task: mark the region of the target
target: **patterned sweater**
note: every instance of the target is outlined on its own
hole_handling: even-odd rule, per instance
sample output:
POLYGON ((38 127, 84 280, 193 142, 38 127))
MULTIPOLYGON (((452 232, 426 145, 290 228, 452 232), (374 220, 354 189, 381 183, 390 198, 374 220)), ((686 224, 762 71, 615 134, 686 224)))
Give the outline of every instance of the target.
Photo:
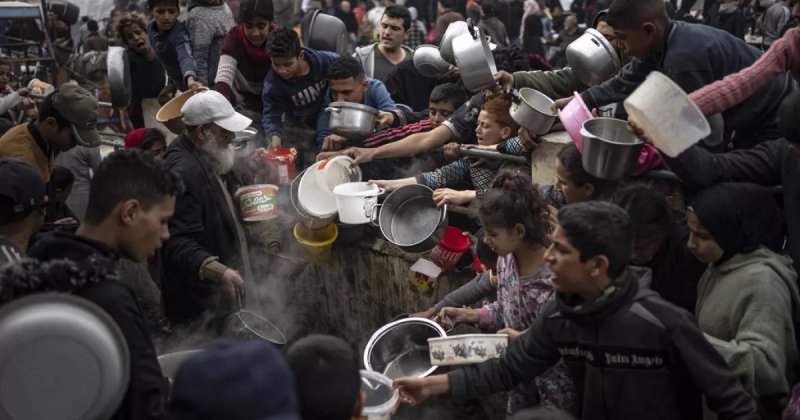
POLYGON ((197 71, 196 81, 206 86, 211 86, 215 79, 225 37, 228 32, 235 24, 231 12, 226 4, 215 6, 202 6, 194 7, 187 12, 186 25, 190 37, 193 55, 197 71))

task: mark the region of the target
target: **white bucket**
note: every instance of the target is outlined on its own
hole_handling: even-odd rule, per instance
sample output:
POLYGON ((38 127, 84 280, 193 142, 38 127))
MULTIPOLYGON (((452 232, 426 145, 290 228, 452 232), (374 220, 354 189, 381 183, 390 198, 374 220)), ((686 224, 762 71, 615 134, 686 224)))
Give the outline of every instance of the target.
POLYGON ((377 203, 377 197, 384 192, 376 185, 363 182, 351 182, 338 185, 333 189, 336 199, 336 204, 340 222, 348 224, 362 224, 369 223, 373 206, 377 203))
POLYGON ((649 74, 645 80, 624 102, 624 106, 629 116, 629 121, 633 122, 642 129, 651 137, 656 148, 671 157, 676 157, 691 146, 709 135, 711 131, 708 121, 696 105, 682 89, 664 74, 654 71, 649 74))

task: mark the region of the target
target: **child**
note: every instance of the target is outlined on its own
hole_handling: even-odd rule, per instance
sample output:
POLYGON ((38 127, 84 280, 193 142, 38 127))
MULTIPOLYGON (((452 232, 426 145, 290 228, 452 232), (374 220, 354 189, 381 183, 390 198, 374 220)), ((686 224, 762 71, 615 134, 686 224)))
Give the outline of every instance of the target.
POLYGON ((762 418, 778 418, 788 399, 791 384, 796 380, 798 353, 795 338, 795 325, 800 320, 797 275, 793 268, 791 258, 774 253, 768 248, 781 249, 783 238, 780 211, 770 190, 752 184, 738 183, 722 183, 704 190, 692 198, 687 214, 687 221, 690 232, 687 248, 700 260, 710 265, 699 281, 696 311, 698 327, 743 383, 747 391, 756 398, 762 418))
POLYGON ((71 193, 72 188, 75 180, 75 176, 69 169, 62 166, 55 166, 51 179, 51 184, 54 192, 52 201, 48 204, 45 222, 49 223, 62 224, 72 224, 77 223, 78 218, 69 207, 66 202, 71 193))
POLYGON ((316 123, 328 85, 327 72, 330 62, 338 56, 334 53, 301 47, 298 34, 290 28, 282 27, 270 32, 267 43, 267 49, 270 53, 272 68, 265 79, 263 89, 263 126, 266 137, 271 147, 280 147, 283 139, 291 139, 292 146, 298 149, 298 164, 301 168, 307 163, 313 162, 316 145, 316 123))
POLYGON ((556 294, 527 330, 511 342, 504 355, 497 359, 424 378, 408 377, 394 380, 404 403, 419 404, 434 395, 448 394, 458 398, 492 394, 532 380, 563 360, 578 387, 580 415, 584 419, 639 419, 646 413, 663 420, 701 419, 703 410, 702 395, 712 412, 725 419, 757 419, 755 404, 714 348, 705 340, 688 313, 669 304, 648 289, 649 270, 628 267, 633 248, 634 233, 630 220, 621 208, 601 200, 567 205, 559 211, 550 247, 543 256, 553 271, 552 284, 556 294))
MULTIPOLYGON (((463 158, 432 172, 426 172, 414 177, 388 181, 383 180, 373 181, 387 191, 393 190, 401 186, 417 183, 425 185, 434 190, 433 199, 439 207, 446 204, 459 205, 467 205, 482 195, 489 187, 501 165, 499 161, 490 161, 476 166, 469 159, 463 158), (467 183, 467 189, 458 191, 450 188, 455 188, 462 183, 467 183)), ((506 153, 525 156, 526 152, 514 134, 518 132, 518 126, 509 115, 510 101, 500 97, 495 97, 484 104, 478 117, 478 124, 476 131, 479 146, 498 146, 503 141, 506 153)))
POLYGON ((227 5, 220 0, 197 0, 189 3, 186 19, 186 27, 188 31, 197 72, 196 80, 199 84, 210 86, 214 83, 225 37, 229 30, 235 26, 231 12, 227 5))
POLYGON ((115 36, 119 43, 126 47, 126 53, 130 67, 131 83, 131 98, 127 109, 133 126, 138 129, 145 127, 142 105, 142 100, 149 98, 158 98, 164 94, 175 92, 175 87, 171 82, 168 86, 164 65, 157 55, 155 50, 151 45, 145 18, 139 13, 130 13, 120 17, 115 26, 115 36))
POLYGON ((160 130, 153 128, 143 128, 134 130, 127 134, 124 140, 124 145, 126 149, 137 148, 152 153, 156 159, 161 160, 166 152, 166 141, 163 134, 160 130))
POLYGON ((361 392, 358 355, 350 344, 339 338, 326 335, 309 335, 293 343, 287 350, 288 361, 293 374, 303 420, 348 420, 354 417, 359 419, 364 403, 364 396, 361 392))
MULTIPOLYGON (((440 318, 449 317, 453 323, 477 324, 481 329, 506 333, 513 340, 531 326, 553 294, 551 279, 552 272, 545 262, 544 257, 548 242, 547 238, 550 228, 547 205, 527 176, 505 171, 498 175, 493 185, 480 200, 479 216, 484 230, 484 242, 498 254, 497 267, 497 301, 478 310, 449 307, 440 311, 440 318)), ((508 415, 512 415, 519 410, 541 404, 550 407, 577 412, 575 388, 563 365, 557 366, 536 378, 532 383, 519 385, 509 394, 508 415)))
POLYGON ((614 192, 619 183, 612 181, 602 180, 588 173, 583 167, 581 153, 575 144, 571 142, 562 147, 558 153, 555 163, 555 169, 557 180, 555 185, 541 186, 540 191, 550 205, 558 210, 562 205, 592 200, 608 199, 614 192))
POLYGON ((278 27, 274 22, 273 1, 265 0, 243 0, 240 7, 239 18, 240 24, 232 28, 225 38, 215 81, 215 89, 224 95, 234 107, 240 105, 248 111, 247 116, 258 115, 260 120, 263 109, 262 95, 264 80, 271 67, 271 62, 269 53, 265 46, 268 35, 278 27))
POLYGON ((148 8, 153 19, 148 26, 150 42, 154 47, 158 57, 163 63, 171 84, 182 92, 202 85, 196 81, 196 66, 193 56, 188 32, 182 21, 178 20, 179 10, 179 0, 148 0, 148 8))
POLYGON ((0 61, 0 96, 0 118, 7 119, 12 126, 16 123, 17 116, 13 109, 18 105, 23 102, 23 98, 29 94, 28 88, 13 89, 11 83, 13 76, 13 70, 10 62, 0 61))

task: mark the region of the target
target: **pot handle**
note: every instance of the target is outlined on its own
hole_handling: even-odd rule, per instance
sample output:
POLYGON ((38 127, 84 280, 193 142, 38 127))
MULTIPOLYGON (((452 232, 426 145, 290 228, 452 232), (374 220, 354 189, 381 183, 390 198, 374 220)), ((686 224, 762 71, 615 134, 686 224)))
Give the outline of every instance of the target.
POLYGON ((447 217, 447 204, 444 204, 442 208, 442 212, 439 223, 441 224, 447 217))
POLYGON ((328 107, 324 109, 324 112, 331 112, 340 113, 342 112, 342 108, 330 107, 328 107))
POLYGON ((383 205, 379 204, 374 204, 369 211, 367 215, 369 219, 370 224, 374 225, 372 226, 380 227, 380 224, 375 222, 377 210, 383 205))
POLYGON ((236 301, 236 305, 238 309, 237 312, 243 310, 244 308, 242 304, 242 296, 243 292, 241 288, 237 287, 235 287, 236 301))
POLYGON ((471 18, 467 18, 467 28, 470 34, 473 38, 473 39, 477 40, 479 35, 474 26, 474 24, 471 18))

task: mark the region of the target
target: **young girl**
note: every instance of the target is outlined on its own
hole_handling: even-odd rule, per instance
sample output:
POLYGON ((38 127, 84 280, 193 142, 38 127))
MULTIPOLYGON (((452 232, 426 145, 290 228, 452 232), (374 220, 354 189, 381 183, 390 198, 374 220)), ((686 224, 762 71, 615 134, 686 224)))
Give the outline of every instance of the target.
POLYGON ((569 142, 558 152, 555 167, 557 178, 556 184, 543 186, 539 190, 549 204, 558 210, 562 205, 592 200, 607 199, 613 194, 618 184, 617 182, 602 180, 586 172, 582 165, 582 155, 575 143, 569 142))
POLYGON ((256 115, 260 116, 263 110, 262 95, 264 80, 271 66, 271 62, 269 54, 265 47, 265 43, 270 32, 278 27, 274 22, 273 3, 268 0, 246 0, 241 3, 239 18, 240 24, 232 28, 225 38, 215 81, 215 89, 221 93, 235 106, 240 105, 250 112, 247 116, 256 115))
MULTIPOLYGON (((373 182, 390 191, 405 185, 419 183, 434 189, 433 198, 439 207, 446 204, 459 205, 467 205, 482 195, 491 185, 492 181, 502 165, 502 161, 492 160, 478 165, 466 158, 462 158, 432 172, 426 172, 414 177, 388 181, 382 180, 373 182), (467 188, 463 190, 452 189, 466 184, 467 188)), ((476 128, 476 134, 479 146, 494 146, 504 142, 504 153, 524 156, 527 152, 515 136, 519 127, 510 116, 509 112, 510 102, 506 99, 499 97, 495 97, 484 104, 478 117, 478 124, 476 128)))
MULTIPOLYGON (((455 324, 463 323, 476 325, 483 329, 505 333, 513 340, 531 325, 552 295, 551 271, 544 258, 550 229, 548 207, 529 177, 504 170, 496 179, 491 189, 480 199, 479 216, 484 229, 484 242, 498 254, 497 269, 497 301, 481 309, 445 308, 440 312, 440 318, 448 317, 455 324)), ((576 412, 576 391, 564 365, 558 364, 542 375, 536 378, 533 384, 518 386, 509 395, 508 412, 509 416, 521 409, 536 405, 542 405, 576 412)))
POLYGON ((771 192, 753 184, 720 184, 702 191, 691 199, 687 219, 689 230, 688 249, 700 260, 710 265, 699 281, 696 311, 697 324, 706 337, 740 378, 747 391, 755 398, 762 418, 780 418, 781 411, 787 401, 791 384, 796 380, 798 361, 795 327, 800 320, 797 278, 791 259, 771 251, 768 247, 779 249, 783 241, 781 214, 771 192))

